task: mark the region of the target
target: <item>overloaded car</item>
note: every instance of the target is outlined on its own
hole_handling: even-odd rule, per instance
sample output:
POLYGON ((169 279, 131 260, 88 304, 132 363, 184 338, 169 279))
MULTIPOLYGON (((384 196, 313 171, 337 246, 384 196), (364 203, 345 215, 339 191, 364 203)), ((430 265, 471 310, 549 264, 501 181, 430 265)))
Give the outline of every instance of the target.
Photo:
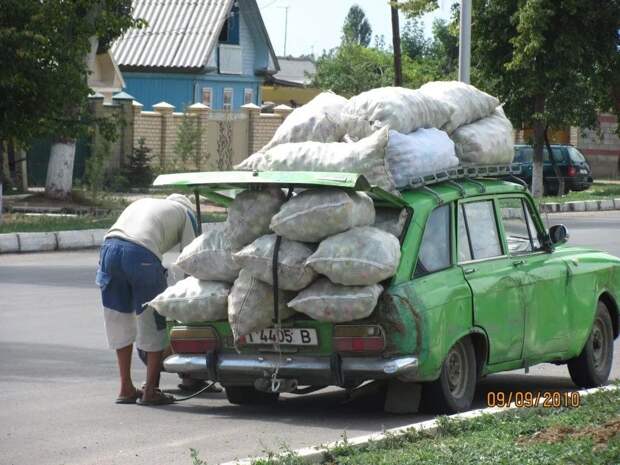
MULTIPOLYGON (((565 183, 565 192, 586 190, 591 187, 593 180, 591 168, 583 154, 575 147, 571 145, 555 144, 551 144, 551 150, 552 156, 560 173, 565 183)), ((533 155, 534 151, 532 145, 515 145, 515 154, 514 163, 521 164, 521 173, 517 175, 529 185, 531 184, 533 165, 533 155)), ((558 178, 554 169, 553 164, 546 146, 543 149, 543 183, 545 195, 557 195, 559 191, 559 187, 558 178)))
POLYGON ((386 381, 387 394, 424 409, 442 412, 458 412, 470 408, 478 381, 488 374, 528 367, 545 362, 565 364, 576 387, 591 387, 606 384, 611 369, 614 339, 619 335, 620 259, 595 249, 567 245, 568 233, 562 224, 546 229, 526 188, 520 183, 491 176, 473 169, 423 180, 395 194, 370 185, 362 175, 350 173, 288 172, 226 172, 161 175, 154 185, 188 187, 226 207, 234 201, 222 191, 255 192, 274 187, 287 191, 289 199, 311 190, 327 189, 369 195, 377 211, 392 213, 401 255, 394 275, 380 283, 384 289, 370 315, 359 320, 338 322, 320 321, 298 311, 280 322, 277 313, 268 327, 236 338, 226 317, 210 321, 169 321, 172 354, 164 360, 164 370, 194 379, 218 381, 224 387, 229 401, 234 404, 274 403, 282 392, 301 394, 332 385, 350 390, 369 381, 386 381))

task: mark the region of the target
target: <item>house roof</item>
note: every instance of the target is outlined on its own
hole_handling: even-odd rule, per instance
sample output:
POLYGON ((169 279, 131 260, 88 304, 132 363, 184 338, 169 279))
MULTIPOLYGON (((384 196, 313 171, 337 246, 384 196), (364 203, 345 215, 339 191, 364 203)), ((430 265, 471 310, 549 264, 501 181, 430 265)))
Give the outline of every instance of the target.
MULTIPOLYGON (((221 29, 233 5, 234 0, 133 0, 133 16, 145 20, 148 25, 142 29, 131 29, 113 44, 112 51, 115 59, 120 66, 131 67, 167 68, 183 69, 200 68, 205 66, 214 48, 217 44, 221 29)), ((261 17, 258 17, 272 56, 275 56, 261 17)), ((239 0, 241 1, 255 4, 256 0, 239 0)), ((273 60, 277 68, 277 59, 273 60)))
POLYGON ((278 62, 280 66, 280 71, 273 75, 272 81, 277 84, 299 87, 308 85, 312 82, 312 77, 316 72, 316 67, 314 62, 308 59, 292 58, 278 57, 278 62))

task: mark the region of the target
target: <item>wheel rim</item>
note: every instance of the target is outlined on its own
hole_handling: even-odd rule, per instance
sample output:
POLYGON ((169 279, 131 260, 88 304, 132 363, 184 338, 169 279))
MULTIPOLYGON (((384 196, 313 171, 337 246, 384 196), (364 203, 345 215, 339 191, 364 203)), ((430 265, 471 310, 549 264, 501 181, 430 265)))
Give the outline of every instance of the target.
POLYGON ((446 359, 446 377, 449 391, 454 398, 459 398, 463 397, 468 385, 469 362, 464 348, 462 344, 458 343, 450 351, 446 359))
POLYGON ((605 325, 601 318, 597 318, 593 327, 591 337, 592 353, 592 357, 594 368, 597 372, 601 372, 605 371, 607 367, 609 346, 607 333, 605 325))

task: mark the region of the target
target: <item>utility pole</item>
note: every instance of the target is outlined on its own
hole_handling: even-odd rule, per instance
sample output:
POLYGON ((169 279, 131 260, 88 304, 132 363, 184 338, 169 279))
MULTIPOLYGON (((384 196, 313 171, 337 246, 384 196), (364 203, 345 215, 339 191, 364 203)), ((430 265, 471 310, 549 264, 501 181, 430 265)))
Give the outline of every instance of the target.
POLYGON ((459 81, 469 84, 470 80, 471 52, 471 0, 461 0, 460 22, 459 39, 459 62, 458 73, 459 81))
POLYGON ((390 5, 391 11, 391 20, 393 40, 394 69, 394 86, 402 86, 402 74, 401 51, 398 6, 393 3, 390 5))
POLYGON ((286 57, 287 36, 288 14, 288 13, 289 5, 283 7, 279 7, 285 10, 285 23, 284 42, 284 47, 283 56, 286 57))

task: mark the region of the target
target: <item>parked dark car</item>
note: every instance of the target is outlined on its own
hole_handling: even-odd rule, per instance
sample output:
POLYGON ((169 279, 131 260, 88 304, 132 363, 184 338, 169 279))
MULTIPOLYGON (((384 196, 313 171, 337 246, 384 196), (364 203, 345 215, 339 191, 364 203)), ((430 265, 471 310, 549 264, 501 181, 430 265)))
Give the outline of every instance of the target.
MULTIPOLYGON (((557 145, 551 145, 553 157, 565 182, 565 191, 580 191, 588 189, 593 184, 593 179, 591 169, 583 154, 576 148, 570 145, 557 145)), ((530 185, 532 176, 533 147, 529 145, 515 145, 515 156, 514 163, 520 163, 522 166, 521 174, 518 176, 530 185)), ((559 186, 557 178, 553 168, 553 165, 549 157, 548 151, 545 147, 543 151, 544 159, 543 180, 545 195, 557 195, 559 186)))

